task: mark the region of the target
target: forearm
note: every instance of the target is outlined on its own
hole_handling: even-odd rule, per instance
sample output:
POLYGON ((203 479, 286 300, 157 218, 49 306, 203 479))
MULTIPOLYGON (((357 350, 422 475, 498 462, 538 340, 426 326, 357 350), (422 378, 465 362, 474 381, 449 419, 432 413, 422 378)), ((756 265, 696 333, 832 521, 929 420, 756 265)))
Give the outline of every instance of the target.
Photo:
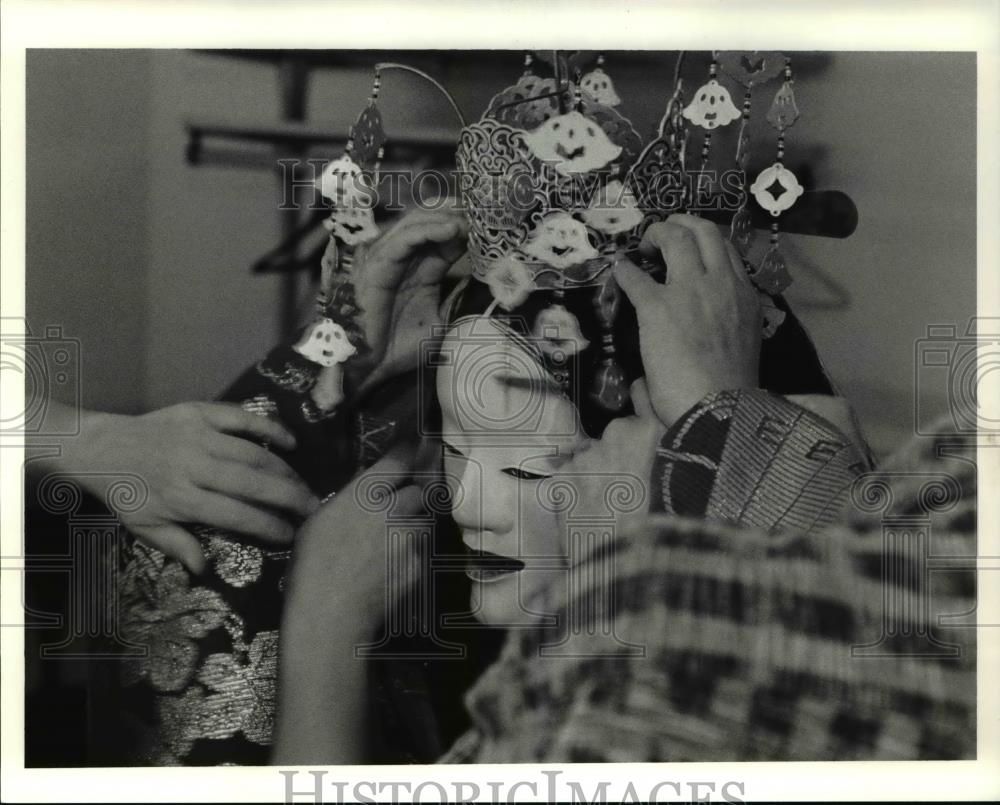
POLYGON ((287 612, 282 632, 278 704, 272 762, 276 764, 356 764, 364 761, 366 701, 365 664, 355 656, 355 646, 363 641, 353 628, 331 631, 331 619, 316 618, 317 609, 296 607, 287 612))
POLYGON ((317 540, 329 542, 331 533, 320 533, 307 525, 299 532, 281 628, 278 704, 272 762, 288 764, 323 763, 363 763, 366 740, 365 721, 367 701, 366 663, 356 656, 356 647, 370 640, 377 625, 371 613, 380 609, 365 605, 365 591, 354 583, 364 575, 351 567, 350 558, 319 556, 312 552, 317 540))
POLYGON ((120 416, 101 412, 76 408, 51 400, 47 402, 46 418, 49 434, 25 434, 26 450, 31 460, 25 463, 26 480, 32 484, 36 483, 44 476, 54 472, 80 474, 80 483, 100 477, 96 474, 102 471, 126 470, 107 466, 107 457, 103 446, 108 428, 120 416))

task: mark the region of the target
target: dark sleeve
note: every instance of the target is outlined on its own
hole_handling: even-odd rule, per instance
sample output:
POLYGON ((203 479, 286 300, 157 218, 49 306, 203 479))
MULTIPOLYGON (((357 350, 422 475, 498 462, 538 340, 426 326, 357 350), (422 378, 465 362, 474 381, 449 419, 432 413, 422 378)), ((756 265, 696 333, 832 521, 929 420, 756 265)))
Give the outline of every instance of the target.
POLYGON ((806 529, 830 521, 845 500, 851 481, 869 467, 859 447, 828 421, 780 396, 761 390, 739 390, 715 393, 703 399, 668 430, 657 449, 652 476, 653 499, 650 512, 700 518, 768 529, 806 529))
MULTIPOLYGON (((151 765, 267 764, 276 707, 278 642, 285 578, 291 553, 283 546, 277 549, 222 530, 189 523, 188 529, 200 539, 207 561, 206 573, 197 577, 158 551, 128 540, 119 576, 117 607, 120 613, 121 637, 145 654, 122 662, 115 710, 130 722, 129 739, 116 763, 151 765)), ((417 429, 414 372, 383 383, 363 399, 348 399, 330 415, 324 415, 313 406, 309 395, 318 369, 285 344, 245 371, 220 398, 241 404, 250 411, 279 420, 297 437, 296 450, 279 454, 321 497, 344 486, 359 468, 375 463, 405 428, 417 429)))
POLYGON ((416 384, 416 372, 408 372, 386 380, 360 397, 353 392, 350 372, 345 377, 345 401, 329 415, 319 411, 309 395, 317 377, 318 367, 307 360, 288 345, 282 345, 272 350, 265 358, 246 370, 219 398, 224 401, 238 402, 260 413, 276 418, 295 435, 297 444, 294 451, 279 454, 320 497, 343 487, 359 469, 369 466, 384 454, 394 439, 409 430, 414 437, 418 430, 416 384))

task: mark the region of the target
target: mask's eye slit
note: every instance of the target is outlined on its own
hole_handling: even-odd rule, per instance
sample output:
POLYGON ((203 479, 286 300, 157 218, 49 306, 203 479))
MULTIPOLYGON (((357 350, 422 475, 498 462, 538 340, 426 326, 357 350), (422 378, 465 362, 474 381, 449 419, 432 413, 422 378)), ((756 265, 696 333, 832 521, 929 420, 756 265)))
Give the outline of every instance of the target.
POLYGON ((467 456, 455 447, 442 439, 442 445, 444 453, 450 455, 457 457, 464 458, 467 456))
POLYGON ((548 475, 530 472, 517 467, 509 467, 502 470, 504 473, 519 480, 532 481, 540 480, 551 477, 548 475))

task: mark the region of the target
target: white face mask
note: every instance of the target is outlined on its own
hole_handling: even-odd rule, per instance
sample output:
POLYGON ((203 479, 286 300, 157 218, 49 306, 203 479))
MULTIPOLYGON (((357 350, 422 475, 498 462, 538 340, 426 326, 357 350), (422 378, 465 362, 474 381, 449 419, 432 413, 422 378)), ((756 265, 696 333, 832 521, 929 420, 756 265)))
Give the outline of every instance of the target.
POLYGON ((575 406, 558 389, 534 357, 509 338, 488 319, 479 317, 462 320, 449 330, 442 344, 442 354, 449 357, 437 370, 437 391, 442 413, 443 469, 450 492, 452 514, 465 544, 473 553, 469 574, 472 579, 471 604, 476 619, 494 625, 527 625, 535 623, 538 610, 528 604, 540 595, 567 582, 568 571, 555 566, 568 555, 568 544, 554 506, 547 505, 538 484, 555 473, 561 463, 586 441, 575 406), (474 567, 478 551, 513 560, 505 569, 493 570, 474 567))

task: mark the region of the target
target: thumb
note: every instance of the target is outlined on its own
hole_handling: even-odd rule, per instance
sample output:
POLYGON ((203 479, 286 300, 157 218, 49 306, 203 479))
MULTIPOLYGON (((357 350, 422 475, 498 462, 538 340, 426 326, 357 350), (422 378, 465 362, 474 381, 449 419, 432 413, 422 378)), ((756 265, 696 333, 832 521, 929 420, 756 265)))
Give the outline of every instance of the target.
POLYGON ((638 313, 642 313, 657 295, 661 287, 656 281, 644 272, 630 260, 623 258, 616 261, 613 267, 613 272, 615 279, 638 313))
POLYGON ((412 475, 417 456, 418 444, 408 440, 398 442, 394 445, 374 464, 370 467, 361 471, 360 475, 371 473, 395 477, 398 481, 397 487, 405 484, 412 475))
POLYGON ((651 402, 645 378, 640 378, 634 381, 630 388, 630 395, 636 415, 641 418, 646 417, 656 417, 651 402))
POLYGON ((171 558, 178 560, 194 574, 199 575, 205 571, 205 559, 199 540, 181 527, 173 524, 167 523, 155 526, 129 527, 130 531, 140 542, 161 552, 171 558))

